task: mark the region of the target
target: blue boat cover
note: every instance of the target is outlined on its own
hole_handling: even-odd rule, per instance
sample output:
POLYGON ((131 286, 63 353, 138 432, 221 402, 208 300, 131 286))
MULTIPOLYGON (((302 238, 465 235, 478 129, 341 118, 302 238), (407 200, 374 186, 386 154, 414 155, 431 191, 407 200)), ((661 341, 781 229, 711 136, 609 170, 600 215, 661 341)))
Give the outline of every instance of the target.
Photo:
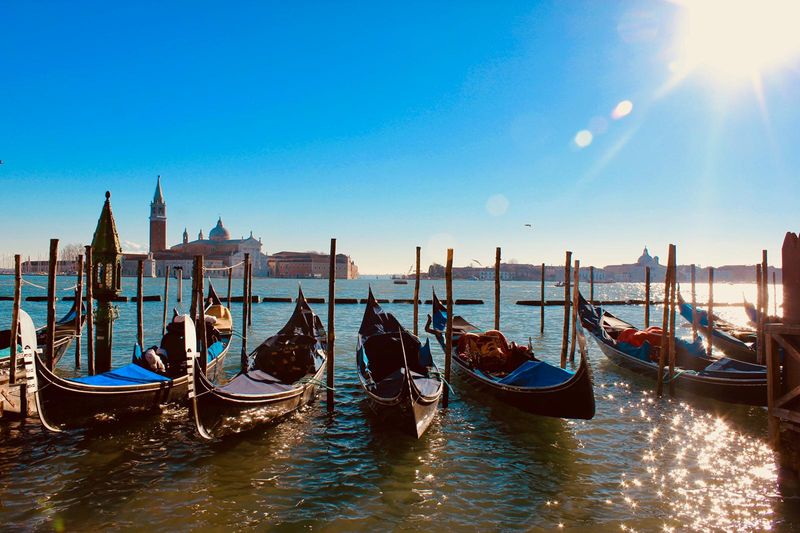
POLYGON ((225 347, 225 343, 221 341, 218 341, 208 347, 207 354, 208 360, 209 362, 215 359, 224 351, 225 347))
POLYGON ((84 384, 96 386, 116 386, 131 385, 164 382, 170 382, 171 378, 155 373, 136 364, 132 363, 98 375, 69 379, 72 381, 84 384))
POLYGON ((526 361, 515 370, 497 382, 504 384, 521 387, 546 387, 553 386, 564 383, 573 377, 574 373, 565 369, 551 365, 542 361, 526 361))
POLYGON ((627 355, 631 356, 646 362, 651 362, 650 355, 651 349, 651 345, 649 342, 645 341, 642 345, 638 347, 626 342, 619 342, 616 344, 616 348, 627 355))
MULTIPOLYGON (((691 304, 687 303, 683 303, 679 305, 680 309, 680 313, 682 317, 691 323, 692 321, 692 308, 691 304)), ((701 327, 708 327, 708 316, 706 311, 697 308, 696 313, 698 317, 698 322, 701 327)))
POLYGON ((446 311, 435 309, 432 316, 432 326, 435 330, 444 332, 446 330, 447 322, 447 315, 446 311))

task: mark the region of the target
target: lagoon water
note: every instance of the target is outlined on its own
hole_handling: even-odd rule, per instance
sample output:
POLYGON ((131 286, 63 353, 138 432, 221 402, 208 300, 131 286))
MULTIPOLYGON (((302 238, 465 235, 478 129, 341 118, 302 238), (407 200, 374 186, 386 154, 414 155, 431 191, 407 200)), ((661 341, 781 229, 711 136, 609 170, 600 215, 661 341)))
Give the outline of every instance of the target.
MULTIPOLYGON (((280 424, 209 444, 199 439, 184 407, 168 406, 161 415, 61 434, 49 434, 36 423, 0 422, 0 522, 4 529, 83 530, 111 527, 156 530, 299 529, 336 531, 447 528, 458 530, 691 531, 800 530, 800 501, 796 482, 781 475, 766 440, 766 409, 728 405, 699 398, 683 401, 654 398, 654 384, 615 366, 590 341, 589 358, 594 375, 597 415, 591 422, 539 418, 482 398, 456 376, 449 410, 440 410, 428 432, 418 441, 376 423, 362 397, 354 370, 356 336, 364 305, 336 306, 336 412, 327 415, 323 395, 316 404, 280 424)), ((539 283, 503 282, 501 329, 516 342, 531 340, 538 357, 555 363, 559 359, 563 308, 546 307, 545 335, 539 335, 539 308, 514 305, 518 299, 539 299, 539 283)), ((492 282, 455 281, 455 298, 484 298, 486 305, 456 306, 456 312, 482 328, 493 323, 492 282)), ((378 299, 413 298, 413 285, 395 285, 389 280, 337 281, 337 297, 365 297, 370 282, 378 299)), ((255 303, 250 348, 274 332, 286 321, 294 304, 255 303)), ((128 363, 136 331, 136 303, 119 303, 120 318, 115 324, 115 364, 128 363)), ((253 293, 262 296, 295 296, 298 280, 256 280, 253 293)), ((639 284, 596 285, 596 299, 643 298, 644 288, 639 284)), ((145 303, 146 344, 159 342, 163 302, 145 303)), ((753 302, 755 285, 716 285, 715 301, 741 302, 743 292, 753 302)), ((611 311, 639 326, 644 322, 642 306, 619 306, 611 311)), ((412 304, 385 304, 385 308, 411 329, 412 304)), ((327 280, 302 280, 303 291, 310 297, 326 297, 327 280)), ((236 337, 225 365, 230 377, 239 365, 240 340, 236 337)), ((27 302, 24 307, 39 325, 44 323, 45 304, 27 302)), ((444 281, 423 281, 421 296, 429 299, 432 285, 444 296, 444 281)), ((72 349, 59 364, 61 374, 75 375, 72 349)), ((144 294, 161 294, 164 279, 147 279, 144 294)), ((742 308, 719 308, 722 316, 743 323, 742 308)), ((9 324, 11 302, 0 302, 0 328, 9 324)), ((135 279, 124 279, 123 295, 135 295, 135 279)), ((0 276, 0 294, 11 294, 11 279, 0 276)), ((548 283, 548 298, 563 298, 563 290, 548 283)), ((240 328, 241 304, 233 304, 234 321, 240 328)), ((325 322, 327 304, 312 305, 325 322)), ((25 287, 23 295, 45 294, 39 288, 25 287)), ((690 327, 678 321, 680 335, 690 335, 690 327)), ((420 307, 420 330, 430 308, 420 307)), ((74 279, 59 278, 59 288, 69 287, 74 279)), ((443 354, 434 342, 434 356, 441 365, 443 354)), ((171 280, 171 305, 175 303, 176 280, 171 280)), ((234 280, 234 294, 241 294, 241 280, 234 280)), ((70 303, 58 302, 58 313, 65 312, 70 303)), ((223 295, 227 280, 214 283, 223 295)), ((699 300, 704 300, 708 288, 701 284, 699 300)), ((660 299, 661 286, 654 285, 654 299, 660 299)), ((660 319, 660 307, 653 307, 652 317, 660 319)), ((46 278, 30 277, 41 286, 46 278)), ((188 297, 189 281, 184 284, 184 298, 188 297)))

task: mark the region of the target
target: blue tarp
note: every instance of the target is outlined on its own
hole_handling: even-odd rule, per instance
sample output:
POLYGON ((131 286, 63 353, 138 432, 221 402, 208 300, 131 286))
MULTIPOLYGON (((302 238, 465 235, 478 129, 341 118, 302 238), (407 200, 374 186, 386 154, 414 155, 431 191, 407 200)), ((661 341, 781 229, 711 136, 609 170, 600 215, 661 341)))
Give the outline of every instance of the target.
POLYGON ((651 343, 645 341, 639 348, 629 343, 623 342, 619 342, 616 344, 616 348, 627 355, 634 357, 643 361, 650 362, 651 343))
MULTIPOLYGON (((680 313, 682 317, 691 323, 692 321, 692 305, 688 303, 684 303, 680 305, 680 313)), ((696 313, 698 317, 699 326, 708 328, 708 316, 706 311, 700 309, 696 309, 696 313)))
POLYGON ((444 332, 446 330, 447 316, 446 312, 444 311, 435 310, 432 317, 432 325, 433 329, 444 332))
POLYGON ((524 387, 545 387, 557 385, 565 382, 572 378, 574 373, 546 363, 542 361, 526 361, 515 370, 502 379, 497 381, 503 384, 524 387))
POLYGON ((141 384, 163 382, 168 382, 172 379, 146 369, 136 364, 131 363, 122 367, 97 375, 71 379, 71 381, 90 385, 101 386, 116 386, 141 384))
POLYGON ((222 353, 226 345, 221 341, 217 341, 209 347, 207 351, 208 361, 212 361, 222 353))

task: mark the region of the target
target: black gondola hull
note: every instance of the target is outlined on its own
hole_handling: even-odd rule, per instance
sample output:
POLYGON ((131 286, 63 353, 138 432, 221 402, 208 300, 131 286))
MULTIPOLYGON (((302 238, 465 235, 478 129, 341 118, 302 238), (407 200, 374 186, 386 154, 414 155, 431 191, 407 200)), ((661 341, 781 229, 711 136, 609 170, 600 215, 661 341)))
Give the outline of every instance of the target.
POLYGON ((373 393, 367 386, 361 375, 359 375, 362 388, 366 394, 370 405, 382 424, 390 425, 398 428, 402 431, 419 439, 426 431, 434 419, 443 390, 442 382, 434 395, 428 396, 423 395, 413 384, 413 380, 406 377, 400 395, 393 398, 384 398, 373 393))
POLYGON ((317 371, 313 379, 294 390, 276 394, 256 395, 243 395, 227 394, 221 391, 205 378, 198 368, 195 369, 194 380, 196 395, 192 403, 193 414, 201 435, 213 438, 249 431, 258 427, 278 422, 294 412, 314 402, 319 392, 319 384, 324 377, 327 366, 325 362, 317 371))
MULTIPOLYGON (((765 406, 767 402, 767 388, 766 379, 733 379, 710 377, 689 373, 683 373, 674 379, 674 386, 676 393, 680 396, 695 395, 730 403, 758 406, 765 406)), ((639 360, 620 351, 599 339, 592 333, 593 338, 605 356, 619 366, 656 381, 658 377, 658 369, 656 365, 639 360)))
MULTIPOLYGON (((454 349, 452 362, 457 374, 482 394, 488 394, 500 401, 532 414, 556 418, 577 419, 592 419, 595 414, 595 403, 592 378, 587 361, 583 356, 575 373, 568 381, 556 386, 535 388, 506 386, 478 375, 457 356, 454 349)), ((436 336, 443 350, 446 349, 442 337, 436 336)))
MULTIPOLYGON (((45 425, 55 428, 72 428, 103 421, 111 417, 121 417, 143 412, 155 410, 162 405, 181 402, 187 398, 188 390, 188 376, 184 375, 169 381, 139 385, 103 387, 78 383, 58 377, 47 369, 41 359, 37 356, 34 365, 37 378, 37 387, 36 398, 39 415, 45 425)), ((229 344, 228 342, 224 351, 208 364, 208 370, 213 373, 222 368, 229 344)))

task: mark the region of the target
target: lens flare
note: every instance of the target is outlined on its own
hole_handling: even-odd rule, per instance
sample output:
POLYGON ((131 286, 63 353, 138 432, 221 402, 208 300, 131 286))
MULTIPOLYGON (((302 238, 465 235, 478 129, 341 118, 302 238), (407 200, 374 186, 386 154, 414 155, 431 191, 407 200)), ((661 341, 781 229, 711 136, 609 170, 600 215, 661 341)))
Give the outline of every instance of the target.
POLYGON ((629 100, 621 100, 615 107, 612 111, 611 116, 612 119, 617 120, 623 118, 631 113, 633 109, 633 103, 629 100))
POLYGON ((580 148, 586 148, 592 143, 593 139, 593 134, 588 130, 585 129, 580 131, 575 135, 574 139, 574 143, 580 148))

